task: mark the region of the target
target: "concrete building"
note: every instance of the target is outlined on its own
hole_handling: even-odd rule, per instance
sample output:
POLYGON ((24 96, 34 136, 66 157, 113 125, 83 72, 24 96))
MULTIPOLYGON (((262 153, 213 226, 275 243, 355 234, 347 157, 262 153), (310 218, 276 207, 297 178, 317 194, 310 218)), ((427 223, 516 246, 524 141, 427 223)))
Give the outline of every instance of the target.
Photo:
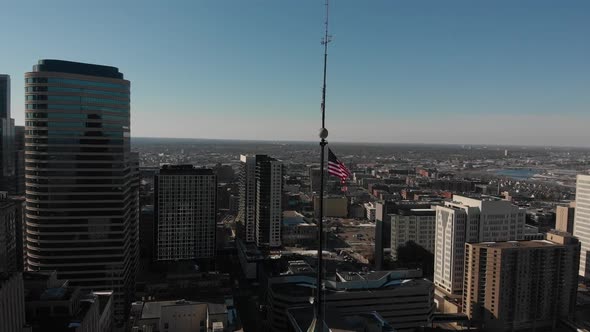
MULTIPOLYGON (((329 217, 335 217, 346 218, 348 215, 348 199, 344 196, 324 196, 324 218, 329 217)), ((314 212, 317 219, 320 215, 320 200, 318 195, 314 195, 313 199, 314 205, 314 212)))
POLYGON ((398 247, 404 245, 411 240, 430 252, 434 254, 435 239, 436 211, 433 209, 403 209, 394 214, 388 215, 391 219, 391 255, 394 260, 397 260, 397 251, 398 247))
MULTIPOLYGON (((22 264, 23 247, 21 242, 19 246, 19 232, 22 232, 22 212, 21 214, 22 205, 20 202, 7 198, 7 192, 0 192, 0 273, 5 272, 11 272, 22 271, 22 266, 19 267, 19 260, 22 264)), ((20 236, 22 242, 22 233, 20 236)))
POLYGON ((301 214, 295 211, 283 211, 282 232, 282 244, 285 246, 307 246, 317 244, 317 233, 318 229, 316 224, 306 218, 301 214))
POLYGON ((539 231, 539 227, 533 226, 534 225, 525 224, 524 226, 524 230, 522 240, 542 240, 546 237, 545 233, 539 231))
POLYGON ((72 332, 110 332, 113 328, 113 291, 91 292, 83 291, 78 287, 71 287, 68 281, 57 279, 56 271, 51 272, 24 272, 24 280, 26 315, 27 323, 31 326, 33 331, 72 332))
POLYGON ((115 316, 120 325, 127 316, 128 306, 133 296, 138 259, 139 180, 138 155, 130 151, 130 83, 117 68, 105 66, 57 60, 41 60, 25 76, 26 145, 25 150, 27 196, 26 201, 27 245, 28 251, 27 267, 34 271, 57 270, 60 278, 68 279, 73 286, 79 286, 84 290, 114 290, 115 316))
POLYGON ((365 213, 365 217, 370 221, 375 221, 376 215, 376 210, 375 205, 371 202, 367 202, 369 203, 364 203, 365 213))
POLYGON ((202 259, 212 259, 215 255, 216 220, 217 214, 217 185, 216 176, 212 169, 202 169, 196 168, 191 165, 164 165, 155 178, 155 185, 154 214, 155 218, 156 260, 161 261, 172 261, 202 259))
POLYGON ((0 272, 0 327, 2 332, 23 332, 25 325, 25 312, 24 293, 22 273, 18 272, 8 273, 4 272, 0 272))
POLYGON ((435 271, 434 280, 436 287, 449 295, 461 296, 463 289, 464 265, 464 257, 465 243, 517 240, 523 238, 525 219, 525 210, 518 207, 507 201, 488 196, 483 196, 478 199, 455 195, 452 202, 446 202, 444 206, 436 206, 436 213, 435 271))
POLYGON ((233 331, 236 323, 236 312, 233 306, 233 301, 229 298, 226 303, 221 304, 180 300, 166 301, 143 302, 139 301, 132 304, 131 315, 132 331, 151 332, 187 332, 200 331, 223 332, 233 331))
POLYGON ((241 155, 240 190, 240 200, 237 221, 239 225, 239 237, 247 243, 255 243, 260 247, 277 247, 281 245, 282 192, 283 180, 283 163, 266 155, 259 155, 251 156, 241 155))
MULTIPOLYGON (((316 192, 316 193, 320 191, 321 179, 321 172, 320 168, 316 167, 311 167, 308 169, 309 175, 310 186, 310 190, 312 193, 316 192)), ((328 178, 328 174, 325 170, 325 176, 324 180, 327 182, 328 178)))
POLYGON ((575 202, 574 202, 567 206, 556 206, 556 230, 573 234, 574 227, 575 207, 575 202))
POLYGON ((401 209, 426 209, 431 207, 430 202, 398 201, 381 201, 375 203, 376 212, 375 217, 375 252, 374 256, 375 260, 375 270, 382 270, 384 252, 385 248, 391 248, 391 217, 388 215, 396 213, 401 209))
POLYGON ((466 243, 465 282, 463 296, 463 310, 473 322, 484 331, 509 331, 550 327, 554 329, 559 319, 571 319, 576 305, 577 277, 580 248, 580 242, 568 233, 549 232, 546 240, 466 243))
MULTIPOLYGON (((381 271, 364 273, 339 271, 325 279, 325 294, 326 312, 349 316, 375 311, 389 324, 397 331, 412 331, 419 326, 429 326, 434 312, 433 292, 434 288, 431 282, 422 278, 421 270, 398 270, 394 271, 381 271)), ((308 268, 307 273, 281 276, 269 278, 267 292, 269 322, 271 331, 287 331, 290 324, 287 310, 298 307, 309 306, 309 299, 313 294, 316 280, 313 274, 313 270, 308 268)))
POLYGON ((579 239, 581 243, 580 265, 579 270, 579 276, 583 278, 585 282, 590 282, 590 175, 577 175, 576 196, 576 201, 574 225, 573 235, 579 239))

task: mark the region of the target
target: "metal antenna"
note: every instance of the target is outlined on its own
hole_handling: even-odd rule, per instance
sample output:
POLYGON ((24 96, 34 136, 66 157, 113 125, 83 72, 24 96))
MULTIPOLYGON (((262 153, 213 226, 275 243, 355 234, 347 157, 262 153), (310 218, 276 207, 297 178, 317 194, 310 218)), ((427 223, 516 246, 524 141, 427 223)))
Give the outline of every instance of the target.
POLYGON ((323 78, 321 110, 322 118, 322 124, 319 135, 321 140, 320 143, 321 150, 320 163, 320 189, 319 206, 318 233, 317 272, 315 308, 315 324, 310 325, 310 330, 317 331, 324 331, 324 316, 323 307, 324 301, 322 297, 323 285, 322 279, 323 267, 323 259, 322 255, 323 247, 323 226, 324 204, 324 180, 325 174, 324 170, 325 156, 325 147, 328 143, 326 140, 328 133, 325 124, 326 90, 328 45, 331 41, 331 37, 328 33, 329 13, 329 0, 326 0, 325 5, 326 9, 325 28, 325 33, 321 43, 324 45, 324 55, 323 78))

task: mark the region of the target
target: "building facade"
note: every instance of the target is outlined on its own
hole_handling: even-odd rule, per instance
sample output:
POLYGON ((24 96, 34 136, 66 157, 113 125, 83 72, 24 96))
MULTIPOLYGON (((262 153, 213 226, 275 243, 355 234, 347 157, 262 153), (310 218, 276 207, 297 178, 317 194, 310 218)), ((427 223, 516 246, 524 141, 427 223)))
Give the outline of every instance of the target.
POLYGON ((571 204, 570 206, 556 206, 556 230, 564 232, 568 232, 573 235, 574 222, 575 212, 575 204, 571 204))
POLYGON ((0 192, 0 273, 5 272, 11 272, 22 271, 22 257, 23 253, 22 238, 22 226, 22 213, 22 203, 16 200, 9 199, 6 192, 0 192))
MULTIPOLYGON (((348 272, 337 272, 332 280, 325 280, 325 312, 331 314, 339 314, 345 316, 350 316, 362 313, 375 311, 389 324, 397 331, 405 332, 414 331, 418 327, 430 325, 435 308, 433 298, 434 288, 431 282, 421 277, 421 270, 398 270, 394 271, 379 271, 366 273, 348 272)), ((288 331, 289 323, 288 310, 308 305, 315 286, 315 277, 311 275, 291 275, 287 276, 269 278, 267 292, 268 314, 271 331, 288 331)))
POLYGON ((22 273, 12 273, 0 272, 0 327, 3 332, 22 332, 25 325, 25 313, 24 290, 22 273))
POLYGON ((25 134, 26 200, 26 229, 28 246, 27 267, 34 271, 57 270, 60 278, 70 280, 71 284, 85 290, 114 290, 114 316, 120 323, 125 319, 128 306, 133 297, 138 256, 139 181, 137 155, 130 152, 130 83, 117 68, 105 66, 57 60, 41 60, 25 76, 25 107, 26 113, 25 134))
POLYGON ((163 166, 155 180, 155 200, 154 204, 155 214, 156 259, 160 261, 170 261, 213 258, 215 254, 217 179, 212 169, 197 169, 190 165, 179 165, 177 166, 163 166))
POLYGON ((484 331, 509 331, 547 327, 555 327, 558 320, 571 318, 576 305, 577 277, 580 249, 580 242, 567 233, 549 232, 546 240, 471 243, 466 244, 465 284, 463 295, 463 311, 468 315, 469 319, 484 331))
POLYGON ((397 251, 398 247, 404 245, 411 240, 430 252, 434 254, 435 238, 436 212, 434 209, 409 209, 407 210, 399 210, 398 213, 389 215, 391 219, 391 255, 394 260, 397 260, 397 251))
POLYGON ((436 206, 435 257, 435 268, 434 283, 438 288, 451 295, 460 295, 463 290, 464 264, 464 255, 465 243, 496 241, 505 241, 522 239, 524 235, 525 210, 514 205, 510 202, 493 197, 483 196, 478 199, 455 195, 452 202, 446 202, 444 206, 436 206))
POLYGON ((0 74, 0 191, 14 192, 14 173, 15 163, 14 158, 15 154, 14 143, 14 119, 11 118, 11 102, 10 98, 11 90, 11 82, 10 75, 0 74))
POLYGON ((282 201, 283 175, 283 163, 266 155, 247 156, 243 154, 240 158, 241 163, 240 186, 240 200, 237 220, 239 224, 239 237, 247 243, 255 243, 260 247, 277 247, 281 245, 282 201))
POLYGON ((576 202, 574 226, 573 235, 579 239, 581 243, 581 249, 579 271, 579 276, 583 278, 585 282, 590 282, 590 215, 590 175, 577 175, 576 194, 576 202))

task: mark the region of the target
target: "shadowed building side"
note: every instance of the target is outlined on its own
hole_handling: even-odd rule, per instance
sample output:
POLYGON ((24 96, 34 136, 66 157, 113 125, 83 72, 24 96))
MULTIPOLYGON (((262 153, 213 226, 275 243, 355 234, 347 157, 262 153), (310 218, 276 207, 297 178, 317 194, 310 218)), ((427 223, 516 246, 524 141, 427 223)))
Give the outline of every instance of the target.
POLYGON ((56 270, 60 278, 70 280, 71 284, 86 290, 114 290, 114 317, 121 323, 129 312, 127 305, 133 298, 138 257, 139 180, 137 155, 130 152, 130 83, 117 68, 58 60, 40 60, 33 70, 25 74, 25 144, 27 264, 29 269, 35 271, 56 270))

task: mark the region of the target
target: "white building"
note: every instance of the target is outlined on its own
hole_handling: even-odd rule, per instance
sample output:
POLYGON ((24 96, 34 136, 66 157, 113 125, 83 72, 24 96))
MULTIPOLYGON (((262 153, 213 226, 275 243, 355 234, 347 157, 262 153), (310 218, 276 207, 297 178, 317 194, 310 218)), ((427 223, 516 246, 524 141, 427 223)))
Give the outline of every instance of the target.
POLYGON ((162 261, 200 259, 213 258, 215 253, 215 245, 217 185, 215 175, 211 169, 198 169, 190 165, 181 165, 177 166, 164 166, 156 177, 155 183, 156 251, 156 259, 162 261))
POLYGON ((579 239, 581 243, 581 249, 579 271, 579 275, 587 280, 590 280, 590 258, 587 254, 590 249, 590 175, 578 175, 576 189, 576 203, 573 235, 579 239))
POLYGON ((370 202, 366 203, 364 203, 364 207, 366 212, 366 218, 371 221, 375 221, 376 219, 376 207, 374 203, 370 202))
POLYGON ((421 246, 430 252, 434 254, 435 239, 436 211, 433 209, 408 209, 401 210, 396 214, 388 215, 391 219, 391 256, 395 261, 397 258, 397 251, 398 247, 406 244, 407 242, 412 241, 421 246))
POLYGON ((509 202, 495 197, 484 196, 478 199, 455 195, 452 202, 446 202, 444 206, 436 206, 436 213, 435 267, 434 280, 435 286, 447 293, 453 295, 461 295, 463 288, 465 243, 486 242, 516 240, 522 239, 524 235, 525 211, 509 202))

